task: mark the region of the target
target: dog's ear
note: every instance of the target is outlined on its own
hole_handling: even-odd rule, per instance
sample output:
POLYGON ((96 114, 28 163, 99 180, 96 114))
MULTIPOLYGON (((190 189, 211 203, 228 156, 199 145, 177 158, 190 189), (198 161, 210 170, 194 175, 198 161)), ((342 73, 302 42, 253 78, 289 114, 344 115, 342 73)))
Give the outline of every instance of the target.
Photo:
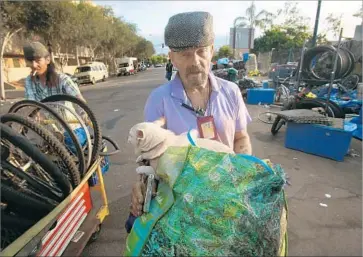
POLYGON ((140 140, 144 139, 144 131, 142 129, 138 129, 136 133, 136 136, 138 140, 140 140))

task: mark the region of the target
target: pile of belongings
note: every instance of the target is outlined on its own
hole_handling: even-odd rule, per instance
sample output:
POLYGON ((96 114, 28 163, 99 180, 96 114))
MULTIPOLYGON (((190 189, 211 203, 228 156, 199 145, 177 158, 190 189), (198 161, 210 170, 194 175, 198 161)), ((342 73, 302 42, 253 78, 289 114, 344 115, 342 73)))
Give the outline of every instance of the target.
POLYGON ((158 161, 157 174, 160 178, 156 197, 151 201, 150 212, 137 218, 126 242, 125 256, 286 256, 286 249, 287 207, 283 188, 286 183, 285 173, 279 165, 275 165, 268 161, 261 160, 253 156, 219 153, 192 146, 187 147, 169 147, 158 161))

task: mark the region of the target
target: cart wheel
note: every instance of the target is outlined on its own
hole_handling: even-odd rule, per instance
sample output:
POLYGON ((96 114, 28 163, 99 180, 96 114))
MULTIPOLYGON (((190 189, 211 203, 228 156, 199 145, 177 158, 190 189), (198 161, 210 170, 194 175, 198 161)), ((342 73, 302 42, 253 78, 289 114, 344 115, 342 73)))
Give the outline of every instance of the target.
POLYGON ((95 231, 91 236, 88 243, 90 243, 95 242, 98 238, 101 231, 102 226, 100 225, 102 224, 99 224, 96 229, 95 231))

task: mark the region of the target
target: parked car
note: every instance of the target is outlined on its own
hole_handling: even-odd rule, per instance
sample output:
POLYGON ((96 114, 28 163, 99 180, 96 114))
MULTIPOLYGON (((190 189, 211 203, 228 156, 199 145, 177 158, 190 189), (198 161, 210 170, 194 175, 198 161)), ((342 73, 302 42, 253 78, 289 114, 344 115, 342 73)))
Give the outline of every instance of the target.
POLYGON ((159 63, 154 65, 155 68, 159 67, 163 67, 163 65, 159 63))
POLYGON ((284 79, 290 76, 292 72, 293 74, 297 68, 297 65, 293 64, 282 64, 280 65, 272 65, 268 75, 269 80, 272 81, 276 81, 278 76, 280 79, 284 79))
POLYGON ((79 84, 88 83, 96 84, 97 81, 105 81, 109 76, 109 74, 107 68, 105 64, 101 62, 91 62, 84 65, 77 67, 74 76, 77 77, 79 84))

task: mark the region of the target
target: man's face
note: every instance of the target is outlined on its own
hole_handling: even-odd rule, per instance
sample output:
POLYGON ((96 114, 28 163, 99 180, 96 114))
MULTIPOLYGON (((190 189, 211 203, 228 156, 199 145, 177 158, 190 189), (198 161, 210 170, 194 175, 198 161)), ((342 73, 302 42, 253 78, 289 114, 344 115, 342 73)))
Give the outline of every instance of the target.
POLYGON ((208 79, 208 75, 210 70, 210 66, 213 55, 214 50, 213 46, 208 46, 206 47, 192 48, 179 52, 170 52, 169 55, 173 65, 177 68, 182 81, 186 82, 190 87, 199 87, 205 83, 208 79))
POLYGON ((39 58, 35 58, 34 60, 30 61, 31 60, 26 60, 26 62, 27 66, 31 68, 33 74, 36 70, 37 75, 41 75, 45 73, 47 71, 47 67, 50 62, 50 58, 48 57, 43 57, 39 58))

